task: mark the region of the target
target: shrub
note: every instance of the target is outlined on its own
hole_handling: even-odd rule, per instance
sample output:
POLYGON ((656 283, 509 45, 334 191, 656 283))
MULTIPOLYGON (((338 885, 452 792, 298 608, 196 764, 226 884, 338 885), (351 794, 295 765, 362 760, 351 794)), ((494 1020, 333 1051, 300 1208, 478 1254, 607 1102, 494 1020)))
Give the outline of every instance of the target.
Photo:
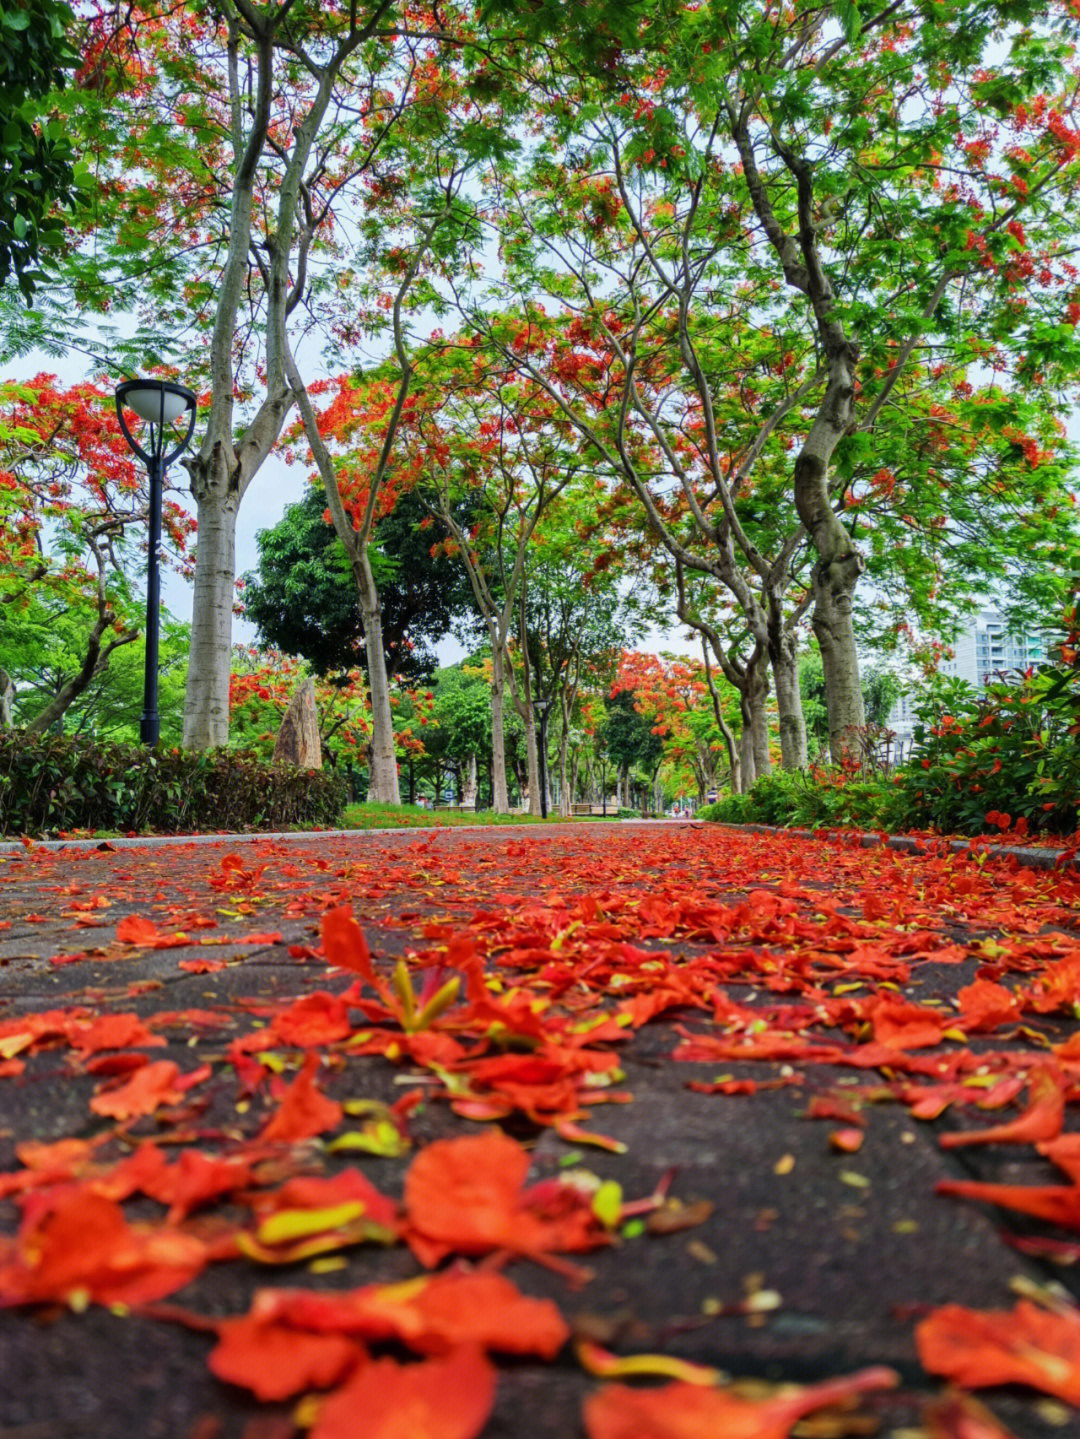
POLYGON ((33 835, 77 829, 144 830, 171 833, 199 830, 275 829, 297 824, 333 824, 348 799, 345 776, 333 771, 303 771, 291 766, 269 766, 249 752, 234 750, 185 751, 165 750, 0 730, 0 833, 33 835))
POLYGON ((733 795, 698 812, 702 818, 808 828, 843 826, 893 830, 932 829, 949 834, 978 835, 993 829, 1019 839, 1028 833, 1074 834, 1080 822, 1080 651, 1074 615, 1066 615, 1066 634, 1054 661, 1016 675, 1003 674, 980 696, 959 680, 939 680, 920 704, 914 753, 893 773, 867 774, 880 750, 880 735, 868 726, 861 758, 838 768, 813 767, 806 773, 779 771, 759 779, 747 794, 733 795))
POLYGON ((758 822, 753 800, 749 794, 740 794, 732 793, 713 803, 701 806, 697 812, 697 818, 729 823, 749 823, 758 822))
POLYGON ((704 806, 698 812, 699 817, 731 823, 755 823, 802 828, 833 826, 877 827, 880 808, 886 793, 882 780, 858 778, 843 770, 826 769, 815 766, 806 772, 778 770, 758 779, 747 793, 728 796, 714 805, 704 806))
POLYGON ((950 710, 920 714, 914 753, 894 778, 883 812, 891 825, 904 828, 934 827, 942 831, 972 834, 991 829, 1072 834, 1080 822, 1080 670, 1074 649, 1066 643, 1060 661, 988 684, 985 697, 954 690, 950 710))

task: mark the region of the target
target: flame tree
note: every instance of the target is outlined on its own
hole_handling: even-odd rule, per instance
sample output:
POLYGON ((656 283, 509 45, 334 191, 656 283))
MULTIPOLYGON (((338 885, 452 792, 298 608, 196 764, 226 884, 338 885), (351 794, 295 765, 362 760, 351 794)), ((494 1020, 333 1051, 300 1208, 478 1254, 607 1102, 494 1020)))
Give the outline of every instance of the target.
POLYGON ((907 376, 918 365, 977 371, 992 350, 1005 404, 1034 389, 1056 406, 1077 374, 1077 276, 1069 257, 1078 154, 1074 44, 1078 22, 1072 6, 1016 0, 886 6, 864 15, 855 4, 774 6, 717 0, 701 6, 652 4, 638 16, 637 34, 595 59, 537 77, 536 94, 548 121, 527 188, 503 176, 507 233, 522 234, 511 289, 542 333, 538 299, 552 297, 602 341, 610 359, 588 385, 615 414, 605 433, 577 394, 566 402, 591 423, 647 506, 658 479, 677 484, 718 569, 730 553, 758 581, 785 562, 785 542, 763 555, 742 525, 731 484, 749 487, 764 462, 784 467, 795 520, 811 546, 812 623, 823 657, 832 752, 840 758, 863 719, 852 608, 864 556, 841 512, 846 451, 864 449, 905 412, 907 376), (664 413, 646 391, 651 383, 681 374, 675 408, 664 413), (596 261, 617 248, 624 257, 617 285, 605 279, 596 261), (675 444, 675 432, 689 433, 697 452, 692 469, 675 444), (555 178, 570 182, 568 202, 543 203, 555 178), (740 414, 727 393, 734 383, 749 401, 740 414), (659 342, 667 332, 666 376, 659 342))
MULTIPOLYGON (((44 657, 59 634, 65 640, 61 663, 49 666, 51 694, 28 716, 27 729, 42 732, 58 721, 107 669, 114 652, 140 639, 141 604, 129 581, 144 549, 148 502, 145 471, 136 463, 120 431, 109 389, 89 382, 65 388, 51 375, 41 374, 24 384, 0 383, 0 611, 3 639, 0 655, 0 723, 13 723, 15 652, 30 648, 35 662, 44 657)), ((170 495, 164 503, 164 533, 172 562, 183 570, 190 565, 187 546, 193 528, 189 516, 170 495)))

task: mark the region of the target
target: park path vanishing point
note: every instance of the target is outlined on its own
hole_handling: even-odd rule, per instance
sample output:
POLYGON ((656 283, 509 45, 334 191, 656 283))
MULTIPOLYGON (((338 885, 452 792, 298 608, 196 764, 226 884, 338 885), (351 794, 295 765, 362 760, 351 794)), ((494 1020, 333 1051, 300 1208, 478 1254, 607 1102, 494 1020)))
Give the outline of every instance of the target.
POLYGON ((388 1435, 408 1412, 417 1436, 623 1439, 806 1434, 1040 1439, 1080 1433, 1080 1321, 1069 1294, 1080 1249, 1079 877, 966 854, 924 856, 690 824, 379 833, 58 851, 36 847, 0 856, 0 1376, 0 1435, 274 1439, 297 1433, 388 1435))

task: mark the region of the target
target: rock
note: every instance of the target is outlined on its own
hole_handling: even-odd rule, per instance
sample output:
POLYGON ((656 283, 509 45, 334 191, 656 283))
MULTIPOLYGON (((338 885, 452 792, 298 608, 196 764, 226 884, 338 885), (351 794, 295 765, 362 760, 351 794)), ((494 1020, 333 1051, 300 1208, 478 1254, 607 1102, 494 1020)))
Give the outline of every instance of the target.
POLYGON ((292 764, 304 769, 322 769, 322 759, 313 679, 305 679, 294 694, 282 719, 273 754, 273 762, 292 764))

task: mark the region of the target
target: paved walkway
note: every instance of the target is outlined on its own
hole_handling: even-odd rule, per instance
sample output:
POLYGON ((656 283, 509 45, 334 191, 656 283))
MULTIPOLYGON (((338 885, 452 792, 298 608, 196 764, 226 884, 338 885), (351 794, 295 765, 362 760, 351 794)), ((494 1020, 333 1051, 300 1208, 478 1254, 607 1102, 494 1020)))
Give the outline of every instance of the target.
MULTIPOLYGON (((1075 1259, 1073 1232, 935 1189, 962 1180, 1068 1188, 1060 1172, 1029 1143, 940 1146, 941 1135, 1009 1122, 1045 1092, 1048 1110, 1080 1093, 1080 1045, 1070 1042, 1080 969, 1080 878, 964 855, 924 856, 670 822, 312 836, 0 854, 0 1234, 0 1319, 0 1438, 282 1439, 315 1420, 314 1439, 337 1434, 333 1397, 320 1415, 304 1394, 358 1384, 357 1334, 414 1381, 418 1346, 435 1383, 449 1340, 410 1338, 401 1325, 347 1329, 289 1397, 265 1401, 210 1372, 229 1370, 221 1320, 245 1314, 260 1287, 337 1291, 404 1280, 438 1266, 505 1275, 524 1295, 553 1301, 573 1335, 567 1344, 487 1335, 499 1382, 484 1436, 573 1437, 617 1359, 641 1354, 662 1379, 672 1359, 723 1371, 746 1401, 767 1398, 778 1381, 807 1384, 885 1364, 897 1387, 872 1389, 848 1418, 819 1416, 807 1435, 975 1436, 932 1408, 943 1384, 919 1363, 915 1327, 940 1306, 1011 1310, 1020 1290, 1054 1306, 1053 1284, 1076 1285, 1076 1270, 1051 1264, 1045 1250, 1075 1259), (544 1187, 523 1199, 513 1186, 518 1146, 544 1187), (354 911, 373 957, 372 971, 344 909, 354 911)), ((1080 1412, 1055 1395, 1009 1386, 980 1395, 1006 1433, 1027 1439, 1080 1434, 1080 1412)))

